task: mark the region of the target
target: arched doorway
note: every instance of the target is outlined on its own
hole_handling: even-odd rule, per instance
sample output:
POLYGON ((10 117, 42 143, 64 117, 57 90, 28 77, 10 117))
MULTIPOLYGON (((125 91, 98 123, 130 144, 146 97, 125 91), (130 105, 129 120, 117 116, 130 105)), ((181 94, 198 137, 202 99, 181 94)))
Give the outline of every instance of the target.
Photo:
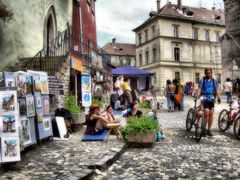
POLYGON ((47 51, 46 54, 47 56, 51 55, 52 49, 53 51, 54 42, 53 40, 55 39, 57 30, 57 25, 55 13, 54 8, 55 7, 51 6, 50 7, 47 14, 45 21, 44 30, 44 47, 47 47, 47 51))

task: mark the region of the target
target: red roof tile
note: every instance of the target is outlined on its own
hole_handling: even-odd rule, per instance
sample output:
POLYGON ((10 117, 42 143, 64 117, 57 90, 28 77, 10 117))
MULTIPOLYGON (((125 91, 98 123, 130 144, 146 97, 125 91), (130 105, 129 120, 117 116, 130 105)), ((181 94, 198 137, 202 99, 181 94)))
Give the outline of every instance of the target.
POLYGON ((103 48, 103 49, 106 55, 107 54, 115 55, 113 54, 120 55, 118 54, 123 55, 130 55, 135 56, 136 54, 136 45, 134 44, 120 43, 116 43, 115 48, 112 43, 107 43, 103 48))

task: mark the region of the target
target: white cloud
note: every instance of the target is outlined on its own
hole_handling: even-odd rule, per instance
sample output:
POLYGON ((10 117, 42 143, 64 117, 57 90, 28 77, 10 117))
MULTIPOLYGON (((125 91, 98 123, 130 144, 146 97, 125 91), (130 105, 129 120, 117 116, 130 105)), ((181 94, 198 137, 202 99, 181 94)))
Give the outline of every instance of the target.
MULTIPOLYGON (((152 10, 156 10, 156 0, 97 0, 96 3, 96 16, 98 36, 98 43, 102 46, 108 42, 115 37, 123 42, 134 43, 134 34, 131 29, 133 29, 145 21, 149 16, 149 12, 152 10)), ((205 7, 209 8, 213 7, 214 2, 219 9, 219 7, 223 8, 222 0, 183 0, 183 5, 195 6, 199 7, 201 3, 205 7)), ((166 5, 167 0, 162 0, 161 3, 162 7, 165 3, 166 5)), ((177 3, 177 0, 168 0, 173 3, 177 3)))

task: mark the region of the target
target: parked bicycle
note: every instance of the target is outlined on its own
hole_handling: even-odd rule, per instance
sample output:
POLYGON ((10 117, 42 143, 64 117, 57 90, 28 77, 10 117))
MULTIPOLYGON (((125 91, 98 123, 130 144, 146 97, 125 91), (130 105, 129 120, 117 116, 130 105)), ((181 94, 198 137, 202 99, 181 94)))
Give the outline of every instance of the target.
POLYGON ((224 132, 231 128, 232 124, 233 126, 233 130, 234 134, 239 141, 240 139, 240 105, 238 105, 238 110, 234 112, 234 110, 232 106, 232 102, 230 103, 229 104, 229 110, 225 109, 222 110, 219 115, 218 120, 218 126, 220 130, 220 131, 224 132))
POLYGON ((197 98, 198 97, 194 96, 194 107, 189 109, 186 120, 186 129, 189 133, 191 131, 193 124, 195 127, 195 135, 194 139, 198 142, 200 141, 203 135, 204 129, 204 118, 201 104, 197 106, 197 98))

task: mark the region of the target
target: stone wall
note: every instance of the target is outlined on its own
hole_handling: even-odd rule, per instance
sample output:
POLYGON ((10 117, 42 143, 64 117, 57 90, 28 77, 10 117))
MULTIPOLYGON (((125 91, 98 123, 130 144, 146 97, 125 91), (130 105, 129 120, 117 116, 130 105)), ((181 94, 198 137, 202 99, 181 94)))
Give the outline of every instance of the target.
POLYGON ((223 73, 224 79, 228 77, 235 79, 235 78, 240 77, 240 47, 237 46, 240 46, 240 25, 239 27, 240 21, 240 1, 238 0, 225 0, 225 8, 226 28, 226 34, 222 42, 222 56, 223 66, 224 68, 223 73))
POLYGON ((26 57, 32 57, 39 51, 43 48, 44 44, 44 28, 46 25, 46 20, 49 9, 52 5, 55 12, 55 17, 56 22, 55 35, 63 31, 67 28, 67 23, 71 24, 72 18, 72 0, 18 0, 16 3, 16 0, 0 0, 5 4, 14 12, 14 16, 10 21, 6 22, 0 21, 0 62, 0 70, 3 70, 4 66, 10 64, 14 64, 18 59, 26 57))

